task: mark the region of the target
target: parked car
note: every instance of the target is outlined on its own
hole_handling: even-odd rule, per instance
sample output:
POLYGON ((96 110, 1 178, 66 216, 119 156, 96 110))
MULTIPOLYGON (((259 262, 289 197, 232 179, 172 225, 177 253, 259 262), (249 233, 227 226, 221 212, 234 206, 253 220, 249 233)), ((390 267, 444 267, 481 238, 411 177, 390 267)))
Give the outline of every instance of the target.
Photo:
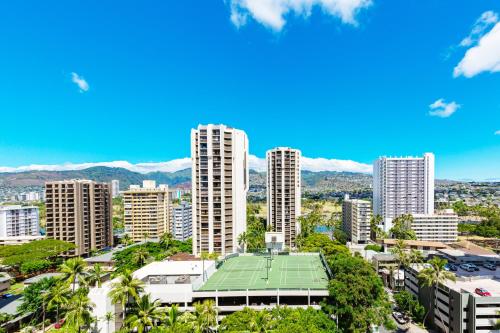
POLYGON ((468 264, 462 264, 461 263, 460 268, 468 272, 474 272, 474 268, 472 267, 468 264))
POLYGON ((479 267, 478 267, 474 264, 469 264, 469 268, 470 267, 475 271, 479 271, 480 270, 479 267))
POLYGON ((457 271, 457 266, 453 264, 449 263, 445 265, 444 268, 447 271, 457 271))
POLYGON ((487 269, 494 271, 496 271, 496 265, 490 263, 486 263, 482 266, 485 267, 487 269))
POLYGON ((13 295, 8 293, 4 294, 2 294, 1 297, 3 299, 11 298, 13 295))
POLYGON ((400 324, 405 324, 409 321, 408 320, 402 313, 395 311, 392 314, 395 320, 400 324))
POLYGON ((475 290, 476 294, 477 294, 481 296, 491 296, 491 293, 485 289, 483 288, 476 288, 475 290))

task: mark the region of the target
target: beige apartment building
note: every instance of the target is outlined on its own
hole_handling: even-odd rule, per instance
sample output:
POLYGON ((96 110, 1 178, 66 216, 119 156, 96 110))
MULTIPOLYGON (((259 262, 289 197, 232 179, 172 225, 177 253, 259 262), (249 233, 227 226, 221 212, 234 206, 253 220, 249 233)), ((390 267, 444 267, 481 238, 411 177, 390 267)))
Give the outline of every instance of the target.
POLYGON ((47 238, 58 239, 76 244, 76 249, 68 252, 70 256, 88 255, 92 251, 102 249, 113 245, 112 216, 112 201, 110 184, 96 182, 88 180, 67 180, 49 182, 45 183, 46 214, 46 232, 47 238))
POLYGON ((131 185, 128 191, 123 192, 124 208, 124 218, 125 232, 130 235, 132 241, 142 241, 146 239, 159 239, 164 233, 169 232, 169 204, 170 206, 168 186, 160 184, 157 188, 155 181, 145 180, 142 187, 138 185, 131 185))
POLYGON ((240 250, 240 244, 238 244, 238 236, 246 230, 246 196, 249 185, 248 152, 248 140, 245 132, 223 125, 211 125, 201 125, 191 131, 192 183, 192 222, 193 254, 198 255, 203 251, 225 255, 240 250))
POLYGON ((278 147, 268 151, 266 155, 267 169, 267 219, 272 231, 282 233, 284 237, 284 246, 291 248, 296 248, 296 238, 300 231, 300 224, 298 220, 301 213, 301 176, 300 159, 301 153, 299 150, 286 147, 278 147))
POLYGON ((371 224, 370 224, 372 215, 370 202, 365 200, 351 199, 347 195, 343 202, 342 211, 343 218, 342 223, 342 230, 346 233, 348 240, 355 244, 364 244, 370 242, 371 224))

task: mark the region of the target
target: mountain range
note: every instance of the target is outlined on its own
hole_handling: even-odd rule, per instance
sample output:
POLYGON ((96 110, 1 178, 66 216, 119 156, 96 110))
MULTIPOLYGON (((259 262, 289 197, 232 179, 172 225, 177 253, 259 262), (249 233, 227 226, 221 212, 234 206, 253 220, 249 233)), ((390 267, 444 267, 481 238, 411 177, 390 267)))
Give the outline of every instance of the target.
MULTIPOLYGON (((141 173, 128 170, 124 168, 119 168, 98 166, 80 170, 56 171, 33 171, 0 173, 0 186, 11 187, 43 186, 45 182, 50 181, 70 179, 87 179, 104 182, 108 182, 115 179, 120 181, 120 188, 123 190, 128 188, 132 184, 141 184, 143 180, 149 179, 154 180, 159 184, 167 184, 173 187, 189 188, 191 183, 191 169, 185 169, 173 172, 159 172, 141 173)), ((302 180, 303 186, 306 191, 315 191, 328 190, 343 191, 348 190, 352 191, 368 189, 371 184, 371 175, 362 173, 324 171, 319 172, 307 171, 302 171, 302 180)), ((265 189, 266 183, 266 173, 250 170, 250 192, 259 192, 265 189)))

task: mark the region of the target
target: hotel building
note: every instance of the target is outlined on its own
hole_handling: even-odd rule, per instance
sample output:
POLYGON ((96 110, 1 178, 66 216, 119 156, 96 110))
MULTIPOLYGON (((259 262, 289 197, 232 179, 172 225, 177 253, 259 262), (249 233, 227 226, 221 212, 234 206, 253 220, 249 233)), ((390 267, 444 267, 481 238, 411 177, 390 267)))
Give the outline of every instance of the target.
POLYGON ((370 241, 371 226, 370 223, 372 214, 371 213, 371 205, 370 201, 351 199, 346 195, 342 208, 342 213, 343 217, 342 222, 342 229, 346 234, 349 241, 356 244, 363 244, 370 241))

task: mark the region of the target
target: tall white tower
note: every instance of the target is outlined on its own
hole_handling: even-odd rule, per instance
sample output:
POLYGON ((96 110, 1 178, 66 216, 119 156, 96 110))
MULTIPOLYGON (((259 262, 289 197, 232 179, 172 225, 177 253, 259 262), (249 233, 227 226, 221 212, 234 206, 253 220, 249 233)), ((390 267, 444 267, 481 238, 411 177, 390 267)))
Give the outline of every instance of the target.
POLYGON ((300 231, 300 225, 298 218, 301 213, 301 177, 300 158, 301 152, 296 149, 282 147, 278 147, 271 150, 267 151, 266 157, 267 163, 267 199, 268 217, 267 222, 271 227, 272 231, 284 233, 285 246, 292 248, 296 248, 296 237, 300 231))
POLYGON ((433 153, 425 153, 423 157, 381 157, 374 161, 373 174, 373 203, 374 215, 379 215, 383 217, 384 221, 384 228, 387 232, 392 226, 392 219, 405 214, 434 214, 434 169, 435 159, 433 153))
POLYGON ((192 183, 192 198, 193 254, 198 255, 203 251, 225 255, 239 250, 238 237, 242 232, 246 231, 246 197, 249 185, 248 152, 248 140, 245 132, 223 125, 201 125, 191 131, 192 183))

